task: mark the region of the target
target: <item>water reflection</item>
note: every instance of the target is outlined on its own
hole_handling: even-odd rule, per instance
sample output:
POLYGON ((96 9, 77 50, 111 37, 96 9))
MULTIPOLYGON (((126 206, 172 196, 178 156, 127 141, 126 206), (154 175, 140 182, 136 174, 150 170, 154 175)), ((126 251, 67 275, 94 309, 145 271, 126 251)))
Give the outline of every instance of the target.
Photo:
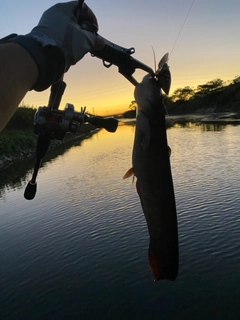
POLYGON ((185 128, 198 130, 205 131, 221 131, 225 129, 226 125, 226 123, 212 122, 205 122, 207 123, 199 122, 181 122, 181 121, 177 123, 167 123, 167 128, 185 128))
POLYGON ((233 121, 227 120, 223 120, 205 119, 199 120, 196 118, 195 120, 194 118, 190 120, 190 121, 185 118, 178 118, 172 117, 174 118, 168 117, 170 118, 166 118, 166 123, 167 129, 174 128, 180 128, 195 129, 203 131, 211 131, 215 132, 216 131, 220 131, 224 130, 227 126, 236 126, 240 124, 240 122, 236 120, 231 120, 233 121))
POLYGON ((134 126, 120 126, 115 135, 102 130, 79 148, 75 147, 45 166, 39 176, 39 191, 33 203, 24 200, 22 190, 6 192, 6 201, 0 201, 0 266, 0 318, 5 320, 28 319, 63 319, 66 313, 66 319, 125 319, 140 320, 159 319, 163 320, 176 319, 239 319, 240 273, 240 218, 239 214, 240 202, 240 182, 239 178, 240 164, 240 127, 228 125, 225 130, 218 132, 200 132, 200 125, 196 130, 185 128, 174 128, 168 131, 168 138, 172 151, 171 162, 177 206, 179 231, 180 264, 178 280, 173 283, 167 282, 153 283, 147 264, 146 249, 148 245, 148 235, 146 223, 135 187, 130 181, 123 181, 122 177, 131 164, 131 156, 134 133, 134 126))
MULTIPOLYGON (((16 167, 16 164, 14 164, 5 169, 0 171, 1 178, 0 181, 0 199, 4 197, 5 193, 9 190, 13 190, 22 189, 28 182, 30 178, 30 175, 34 167, 35 163, 35 158, 32 159, 29 159, 19 162, 16 167)), ((84 134, 77 138, 71 141, 69 141, 56 147, 49 150, 48 151, 42 162, 42 167, 45 167, 48 162, 51 162, 61 156, 65 153, 71 148, 80 146, 84 140, 92 138, 97 131, 92 131, 92 132, 84 134)))
MULTIPOLYGON (((20 189, 25 186, 30 178, 30 174, 33 168, 35 163, 35 159, 28 159, 18 163, 16 168, 16 164, 14 164, 5 169, 0 171, 1 178, 0 183, 0 198, 2 198, 4 194, 7 190, 11 190, 20 189)), ((222 131, 228 126, 234 126, 239 125, 239 122, 232 119, 231 122, 224 120, 204 120, 199 121, 198 117, 192 118, 189 122, 188 117, 166 117, 166 123, 167 129, 176 128, 184 128, 202 131, 204 132, 209 131, 215 132, 218 131, 222 131)), ((44 158, 42 163, 42 167, 46 166, 47 163, 52 161, 67 152, 71 148, 75 146, 81 146, 83 139, 91 139, 96 132, 97 131, 93 131, 93 132, 85 134, 78 138, 72 141, 62 144, 55 148, 49 150, 44 158)), ((132 134, 134 135, 136 120, 134 119, 123 119, 119 121, 119 127, 125 126, 128 127, 132 127, 132 134)), ((128 130, 121 130, 122 137, 124 138, 124 131, 128 135, 128 130)), ((115 138, 114 134, 108 137, 114 142, 115 138)))
MULTIPOLYGON (((232 118, 227 118, 225 119, 220 117, 218 118, 211 117, 205 116, 167 116, 166 119, 166 125, 167 129, 176 128, 183 128, 199 130, 204 131, 220 131, 224 130, 227 126, 236 126, 240 124, 240 121, 236 119, 232 118)), ((126 119, 128 120, 123 120, 118 124, 121 125, 125 125, 135 127, 136 121, 136 119, 126 119)))
POLYGON ((27 177, 29 172, 34 166, 35 159, 29 159, 29 160, 25 160, 25 162, 19 162, 16 168, 16 165, 12 165, 7 168, 8 169, 2 170, 1 169, 0 175, 1 173, 0 186, 0 199, 4 197, 5 193, 9 190, 13 190, 20 189, 27 184, 27 177))

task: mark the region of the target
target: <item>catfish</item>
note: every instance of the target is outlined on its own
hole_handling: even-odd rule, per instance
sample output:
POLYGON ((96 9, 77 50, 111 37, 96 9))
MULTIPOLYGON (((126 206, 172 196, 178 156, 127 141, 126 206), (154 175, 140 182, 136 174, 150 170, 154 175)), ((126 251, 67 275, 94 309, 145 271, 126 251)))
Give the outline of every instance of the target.
POLYGON ((173 182, 171 170, 170 159, 171 150, 167 143, 166 124, 165 119, 166 111, 163 100, 163 95, 162 90, 168 95, 171 83, 171 76, 168 64, 167 65, 168 54, 165 54, 158 65, 158 69, 153 76, 149 74, 145 75, 140 83, 135 86, 134 95, 137 107, 136 127, 132 155, 132 168, 124 175, 124 179, 132 175, 137 178, 136 187, 147 224, 149 235, 148 261, 155 281, 162 280, 176 280, 178 273, 179 256, 178 241, 178 231, 176 206, 173 182))

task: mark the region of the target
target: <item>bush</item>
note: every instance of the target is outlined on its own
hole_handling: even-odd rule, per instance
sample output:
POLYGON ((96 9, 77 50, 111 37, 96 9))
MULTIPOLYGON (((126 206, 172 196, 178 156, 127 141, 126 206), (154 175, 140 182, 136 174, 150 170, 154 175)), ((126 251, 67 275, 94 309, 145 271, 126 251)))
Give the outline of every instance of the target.
POLYGON ((123 118, 136 118, 136 110, 130 110, 123 113, 123 118))
POLYGON ((16 111, 15 113, 8 123, 6 128, 9 129, 13 129, 17 130, 28 129, 33 128, 34 114, 35 116, 36 109, 25 107, 19 107, 16 111))
POLYGON ((7 155, 12 155, 27 149, 33 148, 36 146, 37 138, 34 134, 30 134, 26 132, 18 132, 14 131, 12 132, 0 135, 0 156, 4 154, 7 155))

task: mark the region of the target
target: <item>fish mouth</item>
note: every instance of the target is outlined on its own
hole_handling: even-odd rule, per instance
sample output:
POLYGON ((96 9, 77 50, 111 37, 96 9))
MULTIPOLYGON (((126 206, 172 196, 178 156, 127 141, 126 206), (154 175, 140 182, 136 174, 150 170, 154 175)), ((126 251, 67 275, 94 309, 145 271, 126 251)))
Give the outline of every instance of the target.
POLYGON ((166 53, 162 58, 159 63, 158 65, 158 69, 155 73, 155 75, 158 81, 159 87, 168 95, 170 90, 171 84, 171 75, 168 64, 167 64, 169 57, 169 53, 166 53))
POLYGON ((169 68, 169 67, 166 62, 157 76, 158 83, 160 88, 168 95, 170 90, 171 84, 171 74, 169 68))

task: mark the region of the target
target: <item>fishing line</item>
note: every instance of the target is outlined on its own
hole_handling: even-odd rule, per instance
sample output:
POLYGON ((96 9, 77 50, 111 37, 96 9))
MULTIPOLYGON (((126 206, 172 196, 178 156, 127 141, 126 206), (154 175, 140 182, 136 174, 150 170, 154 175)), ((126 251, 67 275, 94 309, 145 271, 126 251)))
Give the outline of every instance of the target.
POLYGON ((190 13, 192 9, 195 2, 195 0, 193 0, 189 10, 182 25, 178 34, 172 48, 170 52, 170 56, 169 54, 170 57, 172 53, 178 40, 183 29, 190 13))

